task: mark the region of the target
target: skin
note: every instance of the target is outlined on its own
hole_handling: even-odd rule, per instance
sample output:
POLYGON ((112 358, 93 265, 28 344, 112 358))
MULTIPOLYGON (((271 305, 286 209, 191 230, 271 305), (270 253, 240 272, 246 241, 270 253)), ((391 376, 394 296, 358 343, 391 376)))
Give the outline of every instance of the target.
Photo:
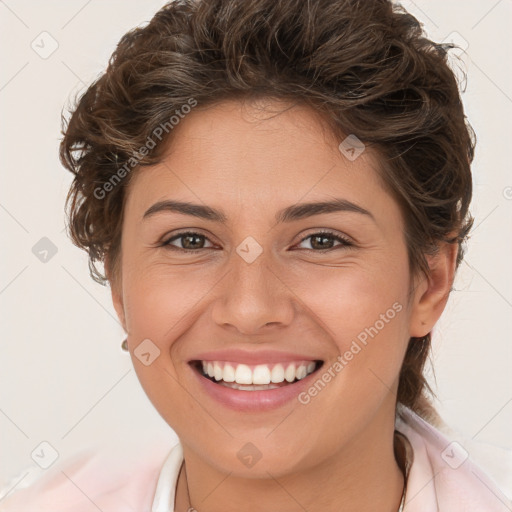
MULTIPOLYGON (((192 506, 201 512, 278 510, 282 512, 314 511, 397 511, 404 481, 393 454, 393 433, 398 377, 409 337, 428 334, 444 309, 455 269, 456 246, 441 246, 438 255, 429 259, 432 275, 411 281, 400 209, 378 175, 378 155, 368 148, 353 163, 338 151, 339 141, 326 129, 318 115, 308 107, 294 106, 277 115, 264 114, 261 104, 226 101, 202 111, 198 106, 176 127, 162 163, 135 173, 129 187, 123 222, 120 279, 111 283, 113 304, 128 335, 128 345, 139 380, 156 409, 177 434, 183 446, 185 465, 178 482, 176 510, 188 510, 187 486, 192 506), (205 394, 187 362, 201 351, 229 348, 264 348, 304 353, 325 361, 324 368, 330 367, 366 327, 371 326, 396 302, 404 308, 306 405, 294 400, 274 411, 241 413, 226 408, 205 394), (299 203, 328 200, 342 197, 369 211, 373 217, 354 212, 327 213, 276 225, 274 214, 282 208, 299 203), (226 224, 171 212, 158 213, 142 221, 143 213, 156 202, 166 199, 189 201, 225 211, 226 224), (193 255, 159 245, 187 228, 205 237, 192 242, 193 255), (133 355, 140 341, 149 338, 160 350, 160 356, 147 367, 133 355), (250 235, 264 250, 250 265, 235 250, 250 235), (250 469, 238 460, 237 452, 250 441, 263 455, 250 469), (325 229, 350 239, 352 247, 329 237, 322 249, 310 236, 325 229)), ((175 248, 185 247, 186 237, 172 241, 175 248)), ((284 106, 273 100, 266 104, 276 111, 284 106)))

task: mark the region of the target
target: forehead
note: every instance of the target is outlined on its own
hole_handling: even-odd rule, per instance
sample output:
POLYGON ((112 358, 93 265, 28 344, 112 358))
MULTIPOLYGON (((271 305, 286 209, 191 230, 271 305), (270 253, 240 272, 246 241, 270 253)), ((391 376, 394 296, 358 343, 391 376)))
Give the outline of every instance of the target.
POLYGON ((351 162, 339 149, 340 140, 329 129, 319 114, 311 107, 264 100, 257 102, 226 101, 204 109, 197 108, 185 116, 173 130, 164 156, 160 163, 150 167, 144 167, 135 171, 129 186, 129 202, 139 210, 153 202, 171 195, 196 202, 212 202, 227 207, 231 204, 260 208, 265 206, 265 201, 280 198, 286 203, 291 203, 341 195, 350 201, 365 192, 368 196, 387 193, 379 175, 377 154, 370 148, 366 148, 360 156, 351 162))

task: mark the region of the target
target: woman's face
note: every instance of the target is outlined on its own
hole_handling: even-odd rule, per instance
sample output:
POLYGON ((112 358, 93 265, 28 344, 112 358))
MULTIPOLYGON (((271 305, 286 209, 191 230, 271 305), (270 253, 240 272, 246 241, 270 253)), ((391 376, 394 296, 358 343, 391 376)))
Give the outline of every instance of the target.
POLYGON ((362 437, 392 432, 398 376, 409 337, 427 333, 418 331, 417 295, 426 289, 418 285, 411 295, 404 225, 397 203, 384 188, 377 173, 378 158, 367 148, 355 159, 356 152, 338 150, 339 142, 329 138, 312 110, 297 106, 273 117, 231 100, 206 110, 195 109, 174 128, 172 144, 160 164, 138 170, 129 186, 123 224, 121 282, 112 288, 114 303, 128 335, 128 343, 137 375, 150 400, 187 449, 218 470, 251 477, 286 474, 301 468, 312 468, 337 453, 354 451, 362 437), (274 378, 277 388, 259 391, 233 388, 201 375, 202 360, 221 378, 261 382, 274 378), (166 201, 194 204, 176 212, 162 204, 166 201), (338 201, 338 208, 307 207, 311 204, 338 201), (314 361, 322 361, 321 367, 303 379, 304 372, 319 367, 314 361))

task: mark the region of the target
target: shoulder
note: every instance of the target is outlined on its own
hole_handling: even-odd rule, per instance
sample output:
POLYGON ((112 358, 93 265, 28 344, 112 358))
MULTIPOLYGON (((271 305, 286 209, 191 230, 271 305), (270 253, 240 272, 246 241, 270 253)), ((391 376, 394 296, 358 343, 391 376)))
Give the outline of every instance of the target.
POLYGON ((168 444, 154 443, 147 447, 119 445, 110 447, 98 446, 84 450, 55 464, 24 487, 21 480, 17 486, 14 478, 4 489, 0 503, 0 512, 24 512, 31 510, 42 512, 110 512, 138 512, 142 510, 150 510, 162 464, 175 443, 169 442, 168 444))
POLYGON ((405 510, 409 512, 433 510, 456 512, 504 512, 512 510, 512 503, 493 480, 475 463, 467 449, 459 442, 450 440, 446 435, 431 425, 408 408, 400 408, 397 418, 396 428, 406 436, 411 445, 413 454, 408 481, 405 510))

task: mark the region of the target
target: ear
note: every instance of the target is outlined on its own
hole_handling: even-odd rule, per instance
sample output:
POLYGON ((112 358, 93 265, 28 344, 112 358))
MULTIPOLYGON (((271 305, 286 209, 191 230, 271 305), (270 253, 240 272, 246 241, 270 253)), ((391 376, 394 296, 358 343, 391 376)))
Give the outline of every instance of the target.
POLYGON ((105 273, 110 285, 111 291, 112 301, 116 312, 125 332, 127 332, 122 290, 122 287, 120 282, 120 277, 114 275, 108 256, 105 256, 104 265, 105 273))
POLYGON ((411 337, 422 337, 431 332, 435 324, 440 317, 446 305, 453 283, 456 266, 456 261, 458 250, 458 244, 441 243, 437 254, 431 256, 427 256, 427 260, 430 270, 430 277, 422 276, 416 284, 414 292, 411 315, 410 334, 411 337))

